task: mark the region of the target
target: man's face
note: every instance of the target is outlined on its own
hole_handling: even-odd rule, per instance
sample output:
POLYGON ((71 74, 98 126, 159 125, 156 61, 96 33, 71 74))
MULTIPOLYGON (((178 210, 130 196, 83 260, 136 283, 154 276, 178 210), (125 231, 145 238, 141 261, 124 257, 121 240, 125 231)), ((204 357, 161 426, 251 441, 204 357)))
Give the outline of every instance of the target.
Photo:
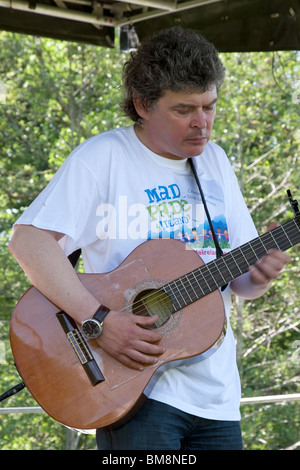
POLYGON ((164 95, 160 98, 153 108, 146 110, 135 101, 136 108, 139 114, 143 119, 143 123, 141 126, 137 125, 136 130, 137 135, 146 146, 155 153, 164 157, 174 159, 192 157, 201 154, 210 138, 216 111, 217 92, 215 87, 212 88, 203 93, 197 92, 190 93, 166 91, 164 95))

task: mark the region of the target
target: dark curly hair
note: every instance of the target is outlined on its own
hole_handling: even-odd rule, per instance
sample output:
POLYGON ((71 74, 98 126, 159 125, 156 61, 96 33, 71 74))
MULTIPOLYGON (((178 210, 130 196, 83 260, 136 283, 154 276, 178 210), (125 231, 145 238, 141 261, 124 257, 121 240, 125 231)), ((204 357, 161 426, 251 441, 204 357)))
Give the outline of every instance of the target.
POLYGON ((132 53, 129 60, 125 63, 123 80, 125 92, 122 108, 126 115, 136 122, 142 120, 136 111, 132 98, 138 98, 146 109, 153 107, 159 98, 168 90, 175 92, 183 91, 190 92, 196 91, 205 92, 214 84, 219 91, 225 76, 225 69, 214 46, 201 35, 193 31, 179 27, 174 27, 161 31, 143 41, 136 51, 132 53))

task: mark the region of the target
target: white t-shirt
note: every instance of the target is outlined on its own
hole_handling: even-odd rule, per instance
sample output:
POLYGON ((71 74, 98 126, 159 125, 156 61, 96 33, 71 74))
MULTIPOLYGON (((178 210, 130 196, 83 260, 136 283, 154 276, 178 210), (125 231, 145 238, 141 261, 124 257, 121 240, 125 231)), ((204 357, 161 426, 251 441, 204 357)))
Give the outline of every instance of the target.
MULTIPOLYGON (((74 150, 44 190, 18 220, 16 224, 30 224, 43 229, 52 230, 66 234, 60 242, 67 256, 80 247, 86 272, 108 272, 115 268, 141 243, 151 238, 164 237, 180 239, 197 251, 205 263, 215 259, 215 252, 199 191, 187 160, 171 160, 156 155, 143 145, 135 134, 134 126, 107 131, 89 139, 74 150)), ((222 344, 215 353, 175 362, 163 366, 152 378, 145 391, 150 398, 167 403, 191 414, 210 419, 239 420, 240 385, 235 356, 235 341, 228 321, 227 333, 222 344)), ((257 233, 242 196, 235 175, 224 151, 214 143, 209 142, 201 155, 195 158, 198 173, 212 221, 221 246, 225 253, 256 237, 257 233)), ((231 303, 230 288, 222 292, 227 318, 229 319, 231 303)))

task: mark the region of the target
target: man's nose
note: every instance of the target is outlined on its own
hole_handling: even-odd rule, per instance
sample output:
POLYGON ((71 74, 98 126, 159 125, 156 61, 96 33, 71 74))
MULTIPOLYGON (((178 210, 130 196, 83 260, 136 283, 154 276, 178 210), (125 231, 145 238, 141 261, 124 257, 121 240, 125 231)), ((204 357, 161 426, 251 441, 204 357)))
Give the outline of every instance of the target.
POLYGON ((206 127, 206 118, 205 114, 202 109, 197 109, 193 114, 191 122, 191 127, 197 127, 201 129, 207 128, 206 127))

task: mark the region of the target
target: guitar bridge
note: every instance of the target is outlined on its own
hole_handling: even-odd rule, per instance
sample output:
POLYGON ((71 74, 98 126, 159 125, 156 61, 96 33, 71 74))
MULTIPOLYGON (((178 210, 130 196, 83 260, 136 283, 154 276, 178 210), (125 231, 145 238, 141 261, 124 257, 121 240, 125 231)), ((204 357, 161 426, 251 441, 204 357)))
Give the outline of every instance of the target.
POLYGON ((67 333, 67 337, 79 359, 82 365, 84 365, 88 362, 94 359, 89 349, 83 339, 78 329, 74 329, 74 330, 67 333))
POLYGON ((87 344, 84 339, 74 320, 70 317, 64 312, 60 312, 56 314, 56 315, 65 333, 67 338, 80 362, 84 369, 92 385, 94 386, 101 382, 105 380, 105 379, 87 344))

